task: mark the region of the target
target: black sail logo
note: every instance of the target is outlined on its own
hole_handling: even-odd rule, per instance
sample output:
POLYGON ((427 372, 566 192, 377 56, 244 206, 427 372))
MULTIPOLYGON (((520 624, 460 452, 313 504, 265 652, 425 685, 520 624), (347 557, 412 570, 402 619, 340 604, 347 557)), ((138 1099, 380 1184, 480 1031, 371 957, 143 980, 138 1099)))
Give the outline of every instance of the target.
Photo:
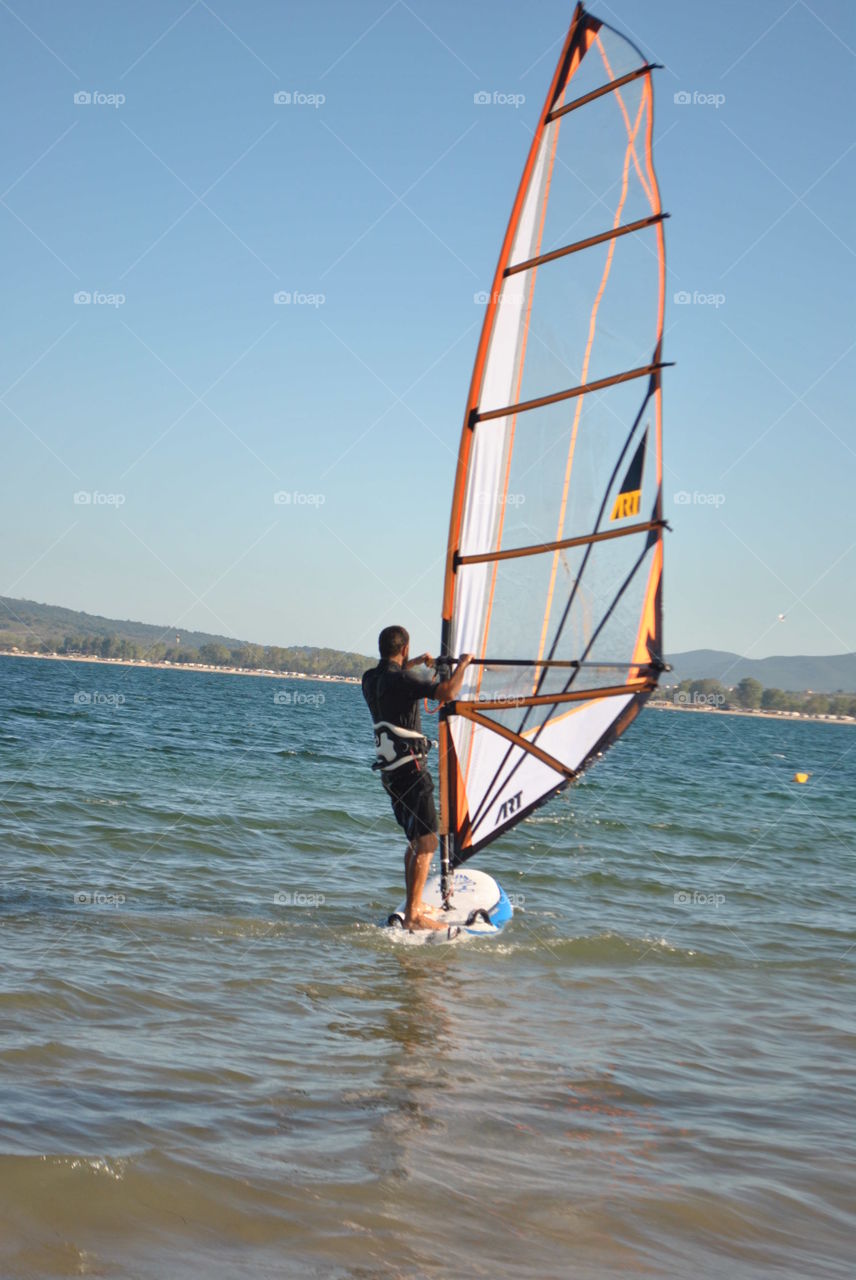
POLYGON ((640 508, 643 473, 648 434, 646 429, 633 457, 613 506, 610 520, 614 521, 638 515, 640 508))
POLYGON ((495 821, 495 825, 505 820, 520 810, 523 792, 521 790, 504 801, 499 807, 498 813, 495 821))

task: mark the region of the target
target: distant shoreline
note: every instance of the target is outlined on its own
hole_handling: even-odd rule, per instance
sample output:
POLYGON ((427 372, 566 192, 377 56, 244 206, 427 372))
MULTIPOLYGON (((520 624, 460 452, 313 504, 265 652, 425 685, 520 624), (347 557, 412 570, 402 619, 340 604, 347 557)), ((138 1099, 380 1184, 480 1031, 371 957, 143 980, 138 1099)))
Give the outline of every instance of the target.
MULTIPOLYGON (((189 671, 291 680, 304 680, 328 683, 360 684, 359 678, 340 675, 311 674, 291 671, 279 672, 268 669, 254 669, 191 663, 158 662, 143 660, 105 658, 89 655, 38 654, 0 650, 0 657, 20 658, 99 665, 111 667, 154 669, 177 671, 189 671)), ((849 719, 831 716, 769 710, 724 709, 707 705, 691 705, 650 700, 646 705, 657 710, 687 712, 695 714, 737 716, 741 717, 856 725, 856 718, 849 719)))
POLYGON ((90 655, 74 655, 30 653, 0 650, 0 657, 50 660, 68 663, 84 663, 115 667, 156 669, 226 674, 281 679, 294 679, 318 681, 326 683, 340 683, 359 684, 358 678, 339 675, 312 674, 290 671, 284 672, 267 669, 253 669, 225 666, 216 666, 199 663, 183 663, 159 662, 145 660, 104 658, 90 655))
POLYGON ((827 715, 814 715, 797 712, 762 710, 727 709, 709 706, 695 706, 649 700, 646 705, 652 709, 719 716, 723 715, 791 721, 795 720, 848 725, 856 725, 856 718, 844 718, 827 715))

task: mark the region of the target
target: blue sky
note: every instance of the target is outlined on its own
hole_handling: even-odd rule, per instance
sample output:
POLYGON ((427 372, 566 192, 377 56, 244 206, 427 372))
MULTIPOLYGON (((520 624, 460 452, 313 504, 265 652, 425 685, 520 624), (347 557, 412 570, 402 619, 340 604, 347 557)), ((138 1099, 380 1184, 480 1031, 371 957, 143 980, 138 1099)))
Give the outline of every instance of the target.
MULTIPOLYGON (((0 261, 3 283, 0 406, 4 443, 1 592, 103 614, 220 632, 268 643, 325 644, 371 652, 380 625, 402 620, 419 647, 437 647, 443 560, 457 439, 482 312, 473 294, 488 288, 522 164, 572 6, 564 0, 288 2, 152 0, 144 6, 95 0, 82 5, 6 0, 0 7, 0 261), (477 106, 478 91, 525 97, 523 103, 477 106)), ((667 224, 668 284, 665 441, 667 649, 727 648, 753 656, 856 650, 856 522, 853 518, 856 248, 856 9, 846 0, 721 0, 715 5, 615 0, 590 6, 660 62, 655 150, 667 224)))

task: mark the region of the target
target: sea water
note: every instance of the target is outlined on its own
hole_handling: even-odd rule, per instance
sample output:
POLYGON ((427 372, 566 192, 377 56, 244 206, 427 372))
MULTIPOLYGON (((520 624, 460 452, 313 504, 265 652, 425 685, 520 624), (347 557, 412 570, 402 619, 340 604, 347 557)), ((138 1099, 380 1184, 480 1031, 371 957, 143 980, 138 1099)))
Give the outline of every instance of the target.
POLYGON ((501 938, 435 947, 403 946, 378 923, 401 896, 403 841, 373 772, 369 715, 355 685, 0 658, 0 931, 0 1276, 375 1278, 552 1277, 852 1277, 854 1237, 854 896, 856 728, 649 710, 579 783, 476 859, 514 896, 516 916, 501 938))

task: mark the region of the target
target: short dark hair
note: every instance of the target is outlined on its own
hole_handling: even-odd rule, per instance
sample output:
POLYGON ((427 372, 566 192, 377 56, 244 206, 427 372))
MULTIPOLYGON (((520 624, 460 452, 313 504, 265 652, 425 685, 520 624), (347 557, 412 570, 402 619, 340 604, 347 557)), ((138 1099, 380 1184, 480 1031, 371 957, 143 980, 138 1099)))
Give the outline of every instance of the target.
POLYGON ((381 658, 388 659, 402 652, 409 643, 409 635, 406 629, 400 626, 394 625, 384 628, 380 633, 378 639, 378 647, 381 658))

